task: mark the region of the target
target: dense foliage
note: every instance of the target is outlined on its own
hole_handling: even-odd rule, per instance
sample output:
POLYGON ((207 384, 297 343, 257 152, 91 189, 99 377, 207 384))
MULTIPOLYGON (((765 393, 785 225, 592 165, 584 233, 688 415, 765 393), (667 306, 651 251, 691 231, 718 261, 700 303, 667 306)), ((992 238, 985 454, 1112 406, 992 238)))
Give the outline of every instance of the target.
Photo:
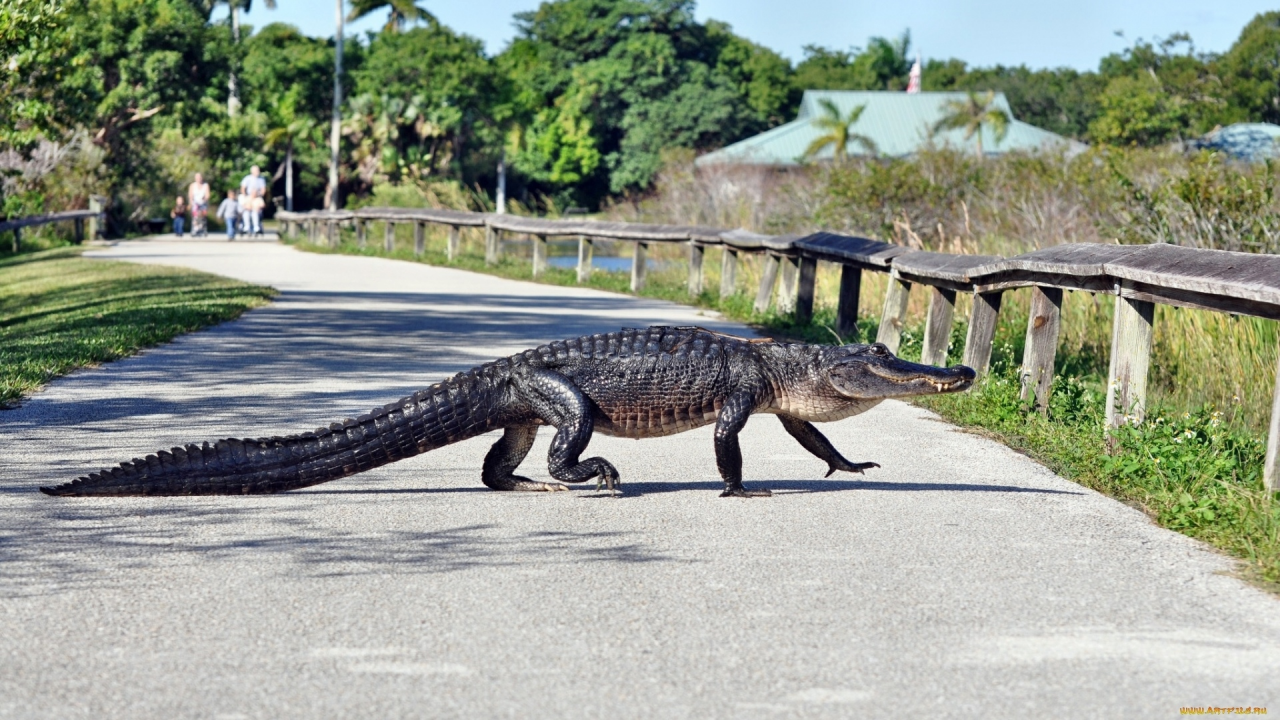
MULTIPOLYGON (((673 153, 705 152, 792 119, 803 89, 903 90, 913 59, 909 33, 844 49, 809 46, 797 64, 737 34, 724 22, 695 20, 693 0, 551 0, 515 17, 517 37, 496 55, 487 55, 481 42, 442 25, 420 4, 371 0, 354 4, 352 15, 388 11, 386 27, 345 45, 340 187, 343 202, 361 203, 390 186, 477 207, 490 205, 499 162, 508 167, 509 196, 545 212, 645 195, 673 153)), ((252 163, 264 167, 278 201, 291 168, 295 203, 300 209, 320 205, 327 191, 328 130, 333 94, 334 42, 305 36, 289 25, 241 26, 237 37, 228 19, 212 19, 230 0, 11 0, 0 7, 0 194, 7 215, 84 205, 90 192, 112 197, 114 228, 126 232, 148 217, 165 215, 165 204, 200 170, 221 190, 235 185, 252 163), (228 102, 233 76, 240 104, 228 102)), ((1078 139, 1109 146, 1158 146, 1237 121, 1280 121, 1280 11, 1254 17, 1231 48, 1220 54, 1198 52, 1185 35, 1134 43, 1128 50, 1102 58, 1096 72, 1004 66, 976 69, 957 59, 930 59, 923 69, 924 90, 1004 91, 1017 118, 1078 139)))

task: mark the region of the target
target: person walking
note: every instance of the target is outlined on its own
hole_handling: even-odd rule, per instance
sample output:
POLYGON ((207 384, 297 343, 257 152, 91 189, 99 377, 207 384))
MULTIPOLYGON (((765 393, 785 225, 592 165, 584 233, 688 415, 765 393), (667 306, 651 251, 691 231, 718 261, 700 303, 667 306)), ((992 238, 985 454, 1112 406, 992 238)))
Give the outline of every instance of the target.
POLYGON ((251 196, 242 188, 238 196, 237 201, 240 214, 239 219, 239 232, 243 234, 247 237, 251 234, 252 226, 251 222, 250 209, 251 196))
POLYGON ((242 196, 245 196, 246 212, 249 225, 245 228, 246 232, 261 235, 261 211, 257 200, 262 199, 261 207, 265 208, 266 179, 262 176, 260 166, 253 165, 249 174, 242 179, 240 187, 242 196))
POLYGON ((183 196, 176 196, 174 206, 171 210, 170 215, 172 220, 173 232, 179 237, 183 237, 186 209, 185 200, 183 196))
POLYGON ((260 195, 254 195, 249 198, 249 216, 254 235, 261 237, 263 233, 261 222, 263 212, 265 208, 265 198, 260 195))
POLYGON ((227 240, 232 241, 235 239, 236 231, 236 227, 240 217, 240 211, 239 204, 236 198, 236 191, 230 188, 227 192, 227 196, 221 203, 217 211, 217 217, 223 220, 226 225, 227 240))
POLYGON ((188 187, 188 200, 192 217, 192 235, 197 237, 207 235, 207 215, 209 203, 211 199, 211 189, 208 183, 204 181, 201 173, 195 173, 194 180, 188 187))

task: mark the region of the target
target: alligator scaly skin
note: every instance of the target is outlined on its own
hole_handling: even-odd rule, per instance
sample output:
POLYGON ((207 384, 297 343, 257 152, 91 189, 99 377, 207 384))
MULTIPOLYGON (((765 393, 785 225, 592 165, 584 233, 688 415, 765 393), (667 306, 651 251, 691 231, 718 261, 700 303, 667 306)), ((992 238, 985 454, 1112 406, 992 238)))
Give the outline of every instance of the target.
POLYGON ((536 482, 513 473, 528 452, 539 425, 556 427, 548 469, 556 480, 577 484, 594 479, 613 488, 618 482, 618 471, 604 458, 579 459, 594 432, 633 438, 658 437, 716 423, 715 448, 726 495, 768 494, 743 489, 737 435, 752 412, 778 414, 784 426, 807 450, 829 463, 829 470, 859 472, 876 464, 846 461, 810 423, 836 420, 866 411, 884 398, 965 389, 973 380, 973 371, 963 367, 945 369, 902 362, 880 345, 816 346, 740 338, 697 328, 651 327, 554 342, 477 367, 364 415, 308 433, 252 440, 234 439, 173 448, 41 491, 54 496, 211 495, 277 493, 342 478, 501 428, 505 433, 487 454, 481 474, 483 483, 498 490, 560 490, 563 484, 536 482))

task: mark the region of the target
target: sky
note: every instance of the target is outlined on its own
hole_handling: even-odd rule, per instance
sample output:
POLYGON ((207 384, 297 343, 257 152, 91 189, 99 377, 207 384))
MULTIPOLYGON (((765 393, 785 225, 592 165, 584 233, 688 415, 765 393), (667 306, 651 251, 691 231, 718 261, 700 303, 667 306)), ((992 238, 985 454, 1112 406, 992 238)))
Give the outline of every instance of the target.
MULTIPOLYGON (((1165 37, 1176 32, 1189 32, 1198 50, 1223 52, 1236 40, 1242 27, 1257 13, 1279 8, 1273 4, 1242 0, 1170 0, 1135 2, 1120 0, 1076 0, 1071 3, 1036 0, 916 0, 910 3, 862 0, 700 0, 695 14, 700 21, 715 19, 728 22, 737 33, 799 62, 805 45, 814 44, 836 49, 864 46, 870 36, 896 37, 910 28, 913 56, 917 51, 925 58, 960 58, 973 66, 1026 65, 1032 68, 1071 67, 1080 70, 1095 70, 1101 57, 1128 47, 1136 39, 1165 37)), ((452 29, 482 39, 490 55, 500 52, 515 34, 511 15, 538 7, 537 0, 426 0, 419 3, 452 29)), ((260 26, 273 21, 292 23, 311 36, 333 36, 337 0, 278 0, 275 11, 259 0, 244 21, 260 26)), ((348 37, 381 27, 387 14, 378 12, 346 27, 348 37)), ((225 9, 214 17, 226 17, 225 9)))

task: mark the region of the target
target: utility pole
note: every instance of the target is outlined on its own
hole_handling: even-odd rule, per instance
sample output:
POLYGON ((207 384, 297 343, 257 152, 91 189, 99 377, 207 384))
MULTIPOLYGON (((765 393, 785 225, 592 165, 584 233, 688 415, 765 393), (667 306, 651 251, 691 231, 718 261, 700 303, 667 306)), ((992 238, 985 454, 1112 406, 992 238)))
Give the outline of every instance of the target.
POLYGON ((339 179, 338 169, 340 145, 340 131, 342 96, 341 76, 342 68, 344 21, 343 0, 336 0, 336 19, 337 31, 335 39, 334 95, 330 143, 331 147, 331 159, 329 173, 328 209, 335 211, 339 209, 338 185, 339 179))

